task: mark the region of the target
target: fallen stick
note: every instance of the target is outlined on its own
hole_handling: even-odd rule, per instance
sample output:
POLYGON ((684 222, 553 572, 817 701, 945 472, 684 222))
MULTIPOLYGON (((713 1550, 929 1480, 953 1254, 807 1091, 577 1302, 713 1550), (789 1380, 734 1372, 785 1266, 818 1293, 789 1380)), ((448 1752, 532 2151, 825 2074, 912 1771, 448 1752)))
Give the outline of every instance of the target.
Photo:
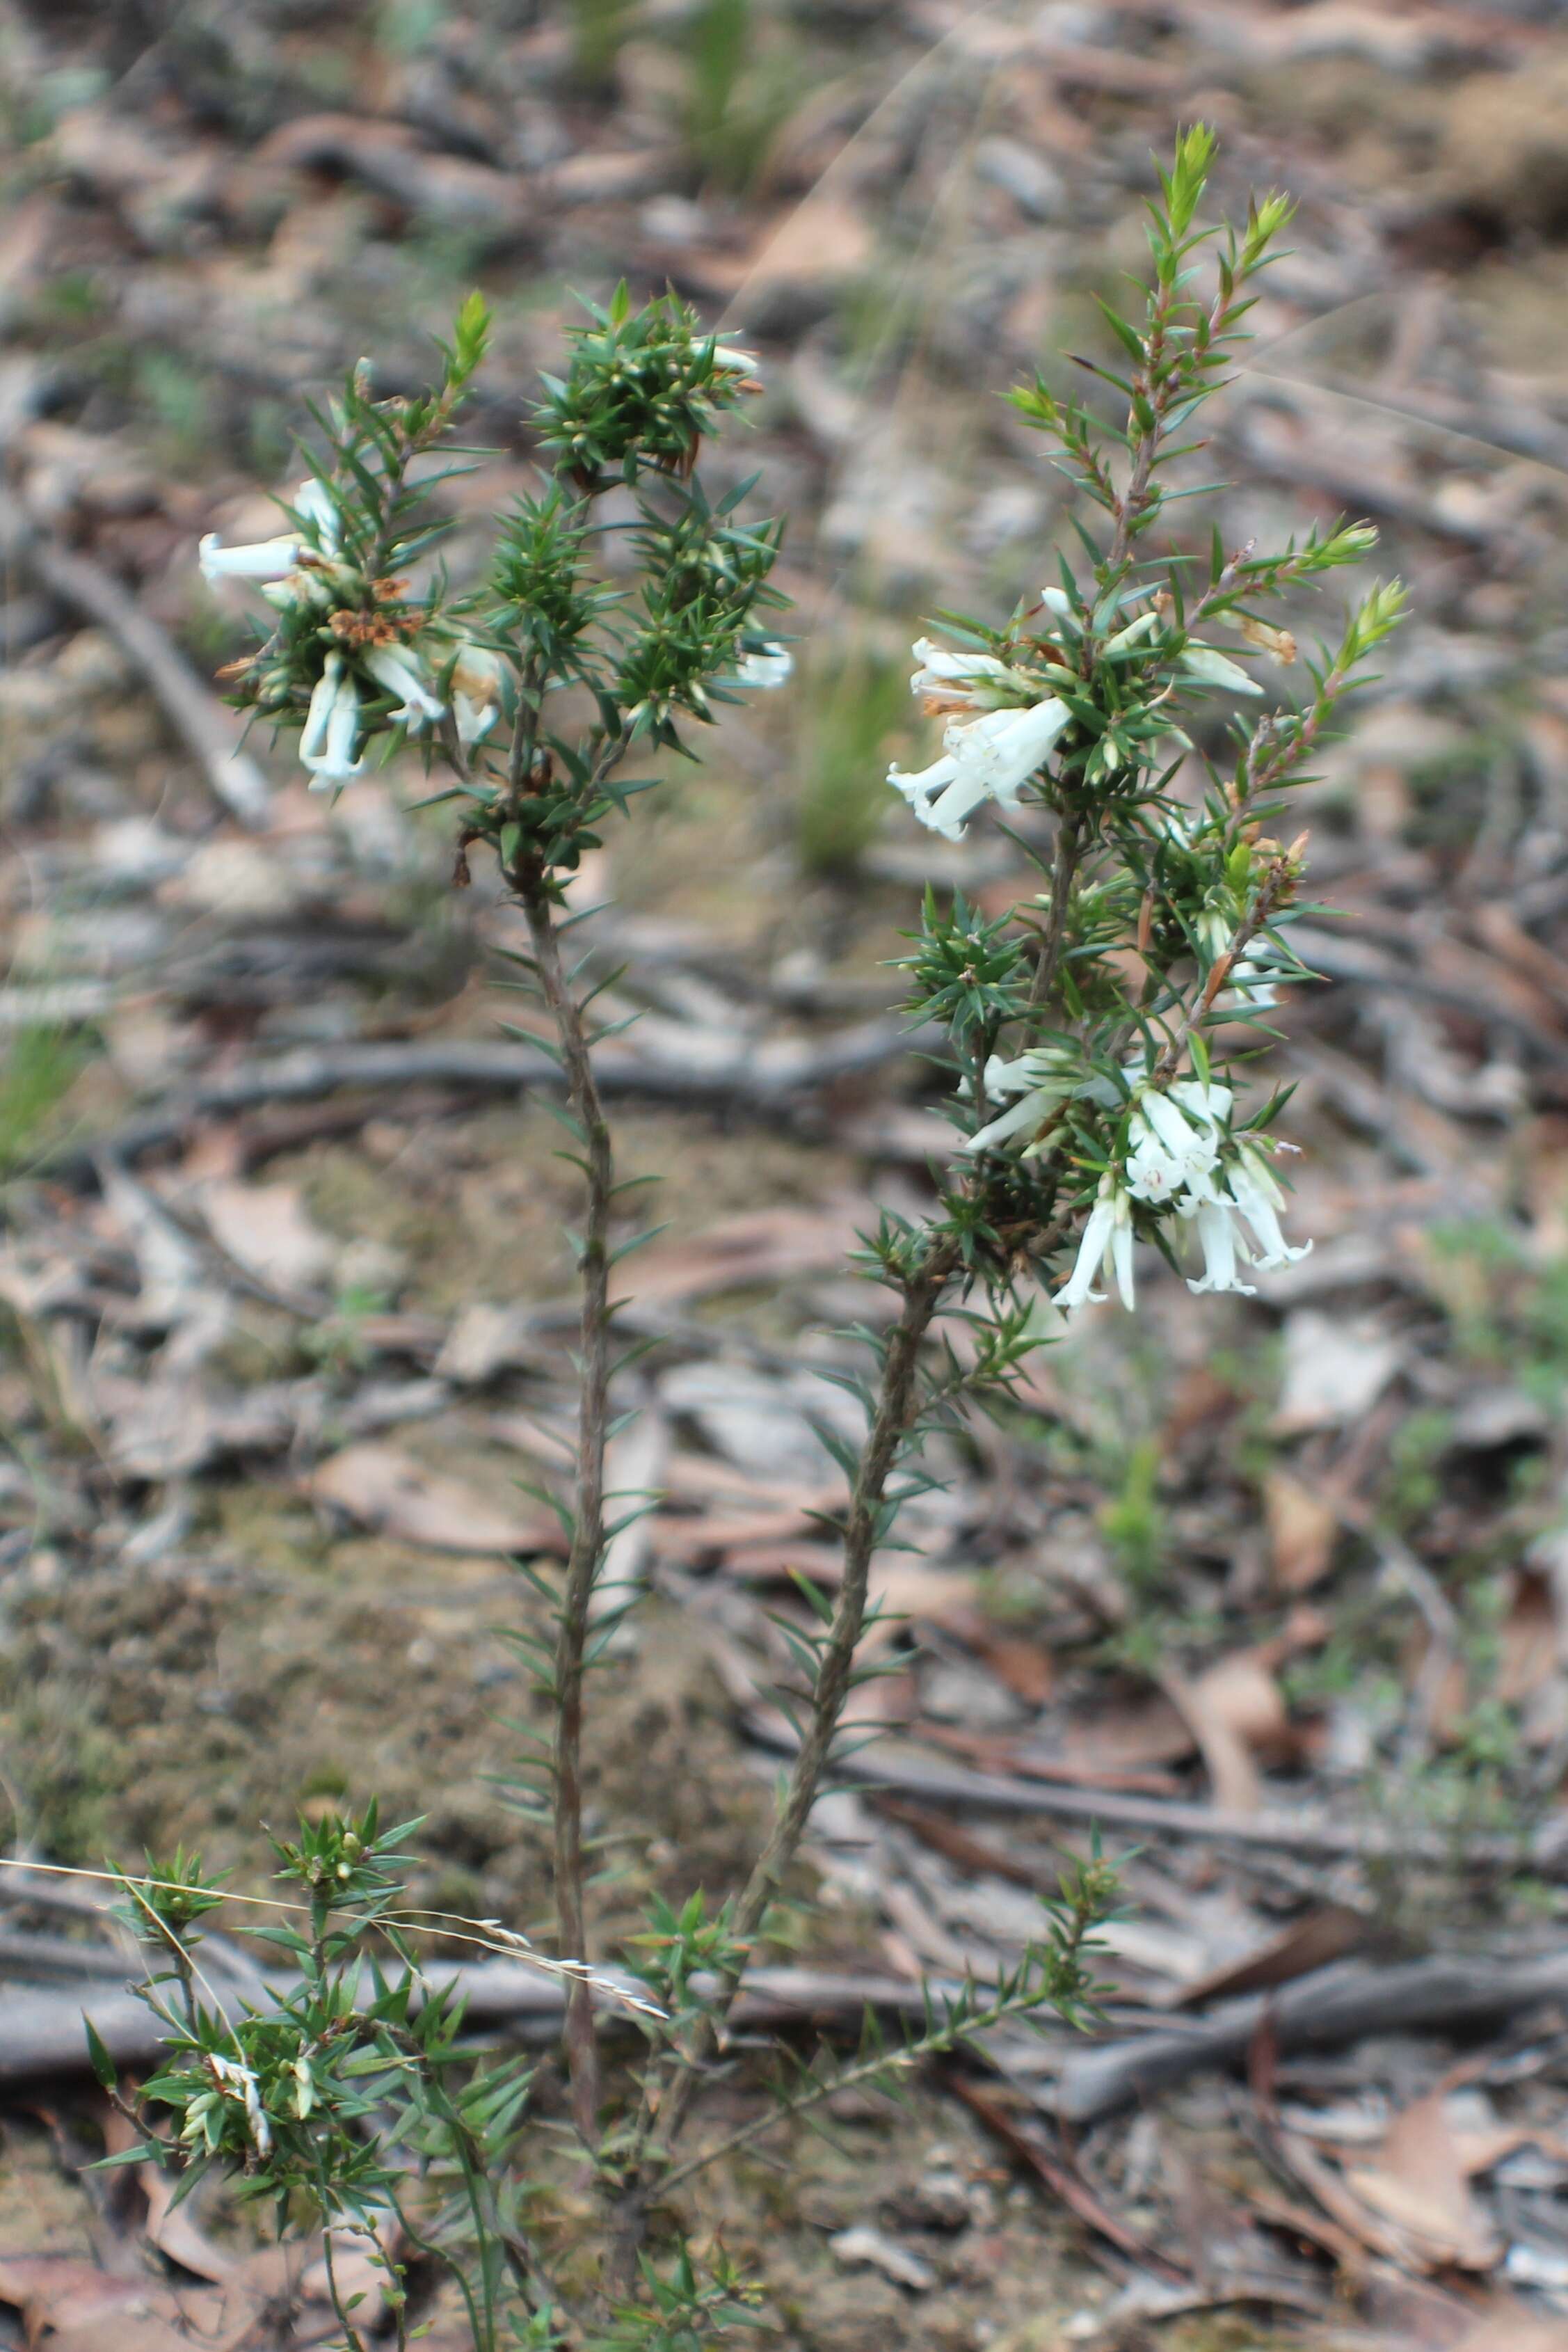
MULTIPOLYGON (((306 1048, 223 1072, 146 1108, 108 1135, 73 1143, 43 1163, 47 1174, 90 1182, 100 1160, 124 1160, 177 1139, 196 1122, 279 1101, 302 1101, 351 1087, 371 1091, 433 1082, 503 1094, 560 1085, 559 1072, 544 1050, 524 1044, 462 1040, 424 1043, 377 1042, 322 1049, 306 1048)), ((929 1034, 885 1018, 849 1026, 824 1041, 716 1039, 710 1032, 695 1033, 691 1054, 603 1045, 595 1053, 595 1069, 601 1089, 681 1102, 714 1101, 774 1111, 797 1094, 895 1060, 930 1042, 929 1034)))
MULTIPOLYGON (((923 1801, 1019 1816, 1052 1818, 1146 1835, 1153 1832, 1320 1861, 1404 1862, 1438 1867, 1562 1873, 1568 1857, 1568 1824, 1558 1822, 1530 1839, 1473 1838, 1461 1842, 1431 1832, 1363 1828, 1311 1815, 1227 1812, 1203 1804, 967 1770, 912 1758, 887 1740, 870 1752, 834 1759, 836 1780, 923 1801)), ((781 1715, 752 1706, 742 1711, 745 1728, 758 1743, 777 1752, 793 1753, 794 1736, 781 1715)))
MULTIPOLYGON (((1088 2048, 1074 2035, 1053 2064, 1054 2086, 1042 2100, 1066 2121, 1088 2123, 1205 2070, 1243 2063, 1260 2020, 1269 2013, 1281 2051, 1343 2045, 1368 2032, 1480 2025, 1545 2000, 1568 1997, 1568 1952, 1512 1963, 1440 1956, 1385 1969, 1355 1962, 1338 1963, 1283 1990, 1233 1999, 1205 2018, 1088 2048)), ((85 2014, 119 2065, 132 2070, 158 2063, 165 2043, 158 2021, 104 1952, 102 1979, 59 1990, 6 1986, 0 2006, 0 2091, 88 2067, 85 2014)), ((934 1980, 925 1989, 901 1979, 781 1966, 748 1975, 734 2020, 737 2030, 753 2032, 813 2023, 856 2030, 867 2009, 918 2024, 926 2014, 926 1997, 955 1993, 957 1984, 934 1980)), ((565 2002, 560 1980, 515 1962, 434 1962, 422 1971, 432 1988, 461 1993, 470 2027, 505 2030, 509 2039, 549 2044, 559 2032, 565 2002)), ((235 2015, 242 2002, 226 1970, 214 1990, 235 2015)), ((617 2015, 613 1993, 597 1995, 601 2014, 617 2015)), ((287 1995, 294 1980, 287 1975, 268 1979, 276 1993, 287 1995)), ((608 1987, 622 1981, 618 1970, 601 1971, 608 1987)))
POLYGON ((1480 2025, 1542 2001, 1568 1997, 1568 1953, 1560 1951, 1516 1963, 1438 1956, 1385 1969, 1352 1961, 1339 1963, 1284 1989, 1237 1998, 1192 2025, 1160 2030, 1066 2055, 1048 2104, 1065 2120, 1086 2124, 1207 2068, 1241 2064, 1266 2013, 1281 2051, 1343 2045, 1367 2033, 1480 2025))
POLYGON ((39 530, 16 497, 0 490, 0 537, 9 551, 24 558, 42 585, 61 603, 105 630, 116 641, 146 682, 171 725, 202 771, 214 796, 248 829, 264 830, 269 816, 270 789, 259 765, 240 747, 236 727, 158 623, 109 572, 89 558, 68 549, 39 530))
POLYGON ((1094 2191, 1065 2153, 1048 2146, 1038 2120, 1017 2121, 999 2102, 960 2074, 950 2076, 948 2086, 1015 2157, 1038 2174, 1046 2186, 1082 2221, 1145 2270, 1175 2284, 1191 2286, 1191 2275, 1139 2236, 1094 2191))
MULTIPOLYGON (((84 2016, 88 2015, 116 2063, 131 2070, 158 2063, 165 2044, 160 2023, 107 1955, 100 1982, 60 1991, 6 1984, 0 2003, 0 2089, 88 2067, 84 2016)), ((837 2021, 856 2032, 867 2009, 921 2024, 926 2013, 922 1988, 906 1980, 780 1966, 749 1974, 733 2021, 737 2029, 753 2030, 837 2021)), ((546 2043, 558 2038, 564 2011, 562 1983, 541 1971, 507 1961, 472 1963, 432 1961, 421 1971, 431 1988, 461 1992, 470 2027, 506 2029, 509 2038, 546 2043)), ((232 2016, 241 2012, 230 1976, 213 1987, 232 2016)), ((274 1991, 286 1996, 297 1980, 284 1972, 267 1979, 274 1991)), ((612 2017, 619 2013, 611 1993, 596 1996, 601 2010, 612 2017)), ((622 1981, 622 1972, 608 1969, 599 1972, 609 1986, 622 1981)), ((631 1992, 643 1990, 628 1977, 623 1981, 631 1992)), ((936 1989, 957 1993, 956 1983, 936 1989)))
POLYGON ((1460 1013, 1508 1033, 1521 1053, 1557 1069, 1568 1065, 1568 1047, 1519 1006, 1481 992, 1431 979, 1410 954, 1339 936, 1316 926, 1304 925, 1291 931, 1291 948, 1310 969, 1326 982, 1344 983, 1358 990, 1382 990, 1406 995, 1446 1012, 1460 1013))

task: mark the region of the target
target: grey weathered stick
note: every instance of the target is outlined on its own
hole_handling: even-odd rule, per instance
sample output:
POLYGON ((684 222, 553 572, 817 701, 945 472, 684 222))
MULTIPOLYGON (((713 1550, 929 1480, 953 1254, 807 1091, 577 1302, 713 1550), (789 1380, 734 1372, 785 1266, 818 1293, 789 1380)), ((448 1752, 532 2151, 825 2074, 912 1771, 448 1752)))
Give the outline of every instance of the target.
POLYGON ((258 764, 240 747, 238 725, 214 698, 156 621, 110 573, 89 558, 67 549, 37 529, 15 496, 0 490, 0 539, 28 564, 38 580, 58 601, 105 630, 116 641, 145 681, 219 802, 248 829, 264 830, 269 817, 270 788, 258 764))
MULTIPOLYGON (((1227 1812, 1201 1804, 970 1770, 925 1761, 884 1742, 868 1752, 834 1759, 834 1779, 946 1804, 1016 1816, 1052 1818, 1144 1835, 1152 1832, 1321 1861, 1393 1861, 1439 1867, 1561 1873, 1568 1858, 1568 1830, 1551 1825, 1532 1839, 1445 1837, 1439 1833, 1364 1828, 1317 1815, 1227 1812)), ((777 1751, 793 1753, 795 1743, 782 1715, 755 1707, 744 1716, 746 1728, 758 1743, 777 1751)))
POLYGON ((1060 2069, 1051 2105, 1067 2120, 1084 2124, 1206 2069, 1241 2063, 1267 2011, 1282 2051, 1343 2045, 1371 2032, 1482 2024, 1541 2001, 1568 1997, 1568 1952, 1560 1951, 1515 1963, 1437 1956, 1384 1969, 1354 1961, 1336 1965, 1282 1990, 1240 1997, 1190 2025, 1149 2032, 1119 2042, 1070 2053, 1060 2069))
MULTIPOLYGON (((235 1066, 148 1106, 109 1134, 68 1146, 44 1163, 51 1175, 89 1182, 102 1156, 126 1160, 175 1140, 204 1118, 228 1116, 272 1102, 306 1100, 349 1088, 374 1089, 432 1082, 503 1093, 561 1085, 559 1070, 544 1051, 517 1043, 456 1040, 424 1043, 377 1042, 322 1049, 308 1048, 235 1066)), ((852 1024, 822 1040, 716 1040, 710 1033, 695 1032, 690 1054, 605 1045, 597 1050, 595 1067, 601 1090, 675 1101, 731 1103, 761 1110, 777 1110, 798 1093, 883 1066, 930 1045, 931 1034, 891 1019, 852 1024)))
MULTIPOLYGON (((87 2070, 88 2057, 82 2018, 89 2014, 115 2061, 128 2068, 152 2066, 161 2057, 164 2044, 158 2021, 127 1984, 127 1969, 106 1952, 99 1985, 57 1990, 0 1983, 0 2087, 87 2070)), ((755 1970, 747 1979, 732 2021, 739 2028, 780 2027, 807 2021, 837 2021, 854 2031, 867 2008, 917 2021, 925 2015, 921 1989, 903 1979, 784 1967, 755 1970)), ((560 1980, 523 1965, 499 1960, 481 1963, 432 1962, 423 1973, 432 1986, 462 1991, 470 2026, 506 2028, 508 2037, 549 2043, 560 2034, 565 1996, 560 1980)), ((267 1979, 277 1993, 287 1996, 296 1980, 283 1971, 267 1979)), ((601 2015, 619 2013, 610 1994, 595 1995, 601 2015)), ((214 1986, 227 2005, 230 1979, 214 1986)), ((619 1979, 615 1970, 599 1972, 611 1984, 619 1979)))

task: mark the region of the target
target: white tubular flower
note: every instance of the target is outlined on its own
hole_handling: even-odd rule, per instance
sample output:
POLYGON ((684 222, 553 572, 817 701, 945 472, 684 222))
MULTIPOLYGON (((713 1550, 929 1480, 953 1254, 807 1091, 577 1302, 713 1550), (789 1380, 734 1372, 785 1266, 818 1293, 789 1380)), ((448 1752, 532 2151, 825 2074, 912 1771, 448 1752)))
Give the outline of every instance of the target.
POLYGON ((262 2158, 270 2153, 273 2143, 269 2122, 261 2103, 256 2074, 247 2066, 216 2053, 207 2053, 207 2063, 224 2096, 236 2100, 243 2106, 254 2146, 262 2158))
MULTIPOLYGON (((313 478, 304 483, 288 502, 305 528, 253 543, 225 548, 217 533, 205 533, 198 542, 198 558, 204 579, 210 587, 222 578, 245 578, 260 583, 282 582, 297 570, 304 555, 313 552, 331 556, 338 552, 340 536, 338 511, 322 486, 313 478)), ((289 601, 274 595, 268 602, 289 601)))
POLYGON ((260 583, 282 581, 298 567, 304 542, 296 535, 285 535, 253 543, 225 548, 217 533, 208 532, 198 541, 198 559, 204 581, 211 587, 223 578, 244 578, 260 583))
POLYGON ((436 722, 445 715, 445 707, 425 684, 413 656, 396 647, 382 646, 369 649, 362 656, 364 667, 386 692, 400 699, 399 707, 390 714, 394 722, 403 724, 412 732, 419 732, 425 724, 436 722))
POLYGON ((358 687, 339 652, 329 653, 323 675, 313 690, 299 748, 301 761, 312 774, 311 791, 336 791, 363 772, 363 761, 355 760, 360 730, 360 701, 358 687))
POLYGON ((449 679, 459 741, 466 748, 482 740, 490 730, 499 714, 507 667, 499 656, 488 648, 470 644, 459 649, 449 679))
POLYGON ((1069 1313, 1102 1299, 1105 1294, 1092 1287, 1096 1276, 1103 1271, 1113 1274, 1124 1306, 1131 1312, 1134 1305, 1132 1227, 1129 1196, 1110 1171, 1105 1173, 1083 1232, 1074 1268, 1067 1283, 1055 1295, 1055 1306, 1069 1313))
POLYGON ((951 720, 944 734, 945 756, 924 772, 909 774, 890 767, 888 782, 904 794, 921 821, 950 840, 961 839, 967 817, 988 798, 1015 809, 1022 786, 1042 763, 1055 741, 1070 723, 1071 713, 1060 698, 1051 698, 1023 709, 992 710, 970 720, 951 720))
POLYGON ((967 771, 979 777, 988 794, 1006 805, 1016 806, 1020 789, 1042 763, 1072 718, 1067 704, 1058 698, 1051 698, 1023 709, 997 710, 963 724, 950 723, 944 741, 967 771))
POLYGON ((1075 634, 1082 635, 1082 624, 1070 598, 1061 588, 1051 586, 1042 590, 1042 603, 1054 615, 1075 634))
POLYGON ((1042 1047, 1009 1061, 992 1055, 983 1074, 986 1096, 1018 1096, 1011 1107, 965 1140, 960 1148, 969 1153, 998 1147, 1019 1134, 1030 1131, 1073 1096, 1075 1082, 1052 1049, 1042 1047))
POLYGON ((1168 1089, 1170 1098, 1193 1118, 1206 1122, 1214 1129, 1222 1129, 1229 1118, 1233 1104, 1232 1089, 1219 1081, 1200 1079, 1195 1076, 1176 1080, 1168 1089))
POLYGON ((1157 610, 1151 608, 1107 639, 1101 649, 1103 654, 1112 655, 1129 649, 1151 635, 1159 625, 1160 615, 1157 610))
POLYGON ((1162 1157, 1175 1172, 1181 1185, 1201 1192, 1219 1156, 1219 1139, 1204 1112, 1196 1119, 1190 1118, 1170 1093, 1151 1087, 1138 1096, 1129 1124, 1128 1139, 1132 1157, 1140 1159, 1162 1157))
POLYGON ((925 636, 915 643, 911 654, 918 666, 910 679, 911 692, 918 697, 936 698, 943 707, 972 705, 980 698, 982 680, 1023 683, 998 657, 980 653, 944 648, 925 636))
POLYGON ((1198 1201, 1193 1210, 1198 1241, 1204 1252, 1205 1264, 1202 1277, 1188 1280, 1189 1290, 1196 1294, 1228 1291, 1246 1296, 1256 1296, 1254 1288, 1239 1280, 1239 1267, 1252 1263, 1251 1254, 1237 1227, 1237 1212, 1229 1202, 1198 1201))
POLYGON ((1285 1242, 1278 1218, 1286 1198, 1261 1150, 1255 1145, 1243 1143, 1226 1177, 1228 1190, 1259 1249, 1258 1265, 1266 1270, 1298 1261, 1311 1252, 1312 1240, 1293 1248, 1285 1242))
POLYGON ((743 687, 769 690, 784 687, 794 669, 793 656, 788 647, 776 641, 770 641, 759 649, 743 655, 732 674, 734 682, 743 687))
POLYGON ((336 556, 340 548, 340 519, 337 507, 322 484, 313 477, 303 485, 289 502, 309 529, 317 550, 325 556, 336 556))
POLYGON ((1214 647, 1189 643, 1179 655, 1180 667, 1193 679, 1236 692, 1256 696, 1261 693, 1261 687, 1235 663, 1214 647))

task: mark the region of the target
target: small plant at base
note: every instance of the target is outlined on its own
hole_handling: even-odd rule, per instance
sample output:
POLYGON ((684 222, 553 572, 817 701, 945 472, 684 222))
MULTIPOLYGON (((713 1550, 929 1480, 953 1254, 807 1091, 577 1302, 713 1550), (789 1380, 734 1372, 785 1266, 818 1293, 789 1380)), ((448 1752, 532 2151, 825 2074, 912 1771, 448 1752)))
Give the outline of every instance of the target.
POLYGON ((489 580, 468 593, 410 582, 436 542, 413 470, 443 443, 485 347, 483 306, 465 308, 440 384, 423 400, 376 402, 362 370, 319 420, 326 445, 277 539, 246 550, 203 544, 206 570, 263 582, 275 623, 234 682, 239 701, 292 729, 319 789, 350 785, 371 750, 416 740, 444 773, 434 800, 456 812, 459 880, 477 849, 492 854, 530 938, 515 971, 548 1014, 583 1194, 579 1423, 563 1575, 539 1583, 552 1613, 547 1638, 518 1637, 552 1710, 532 1787, 552 1844, 570 2113, 597 2189, 598 2288, 585 2294, 550 2277, 527 2228, 523 2075, 486 2063, 455 2075, 455 2011, 421 1990, 375 1822, 332 1822, 278 1851, 304 1894, 310 1932, 285 1931, 300 1984, 274 2018, 164 2013, 175 2053, 143 2095, 177 2109, 181 2147, 367 2224, 410 2158, 457 2183, 439 2222, 408 2237, 457 2268, 480 2352, 490 2352, 502 2312, 526 2343, 611 2352, 678 2352, 756 2315, 728 2265, 659 2252, 671 2198, 696 2173, 852 2084, 894 2088, 913 2067, 1007 2021, 1092 2015, 1096 1930, 1116 1902, 1115 1875, 1097 1852, 1071 1869, 1019 1965, 994 1986, 932 1989, 918 2030, 885 2045, 873 2019, 856 2059, 819 2053, 727 2138, 694 2144, 692 2116, 727 2045, 745 1967, 768 1933, 868 1661, 871 1565, 906 1502, 932 1483, 922 1449, 932 1431, 1008 1400, 1025 1360, 1110 1278, 1131 1309, 1140 1242, 1176 1260, 1196 1241, 1195 1291, 1245 1290, 1245 1271, 1301 1255, 1282 1235, 1276 1096, 1244 1108, 1238 1036, 1255 1056, 1277 989, 1302 972, 1289 946, 1306 846, 1273 831, 1346 691, 1399 616, 1398 586, 1375 587, 1307 671, 1310 691, 1232 730, 1198 806, 1176 793, 1197 706, 1260 693, 1243 659, 1295 660, 1295 640, 1260 608, 1370 551, 1371 529, 1350 523, 1270 554, 1149 552, 1191 417, 1219 383, 1290 205, 1271 195, 1234 232, 1196 226, 1214 145, 1201 127, 1184 134, 1150 213, 1153 279, 1140 322, 1110 317, 1130 373, 1103 375, 1126 412, 1115 426, 1035 383, 1016 403, 1103 521, 1071 567, 998 627, 951 614, 915 646, 915 693, 945 727, 939 758, 889 780, 922 824, 954 838, 987 806, 1031 814, 1017 837, 1040 884, 1001 916, 930 892, 904 961, 911 1014, 946 1034, 954 1148, 927 1215, 884 1214, 864 1237, 859 1270, 893 1295, 892 1318, 854 1332, 865 1370, 835 1376, 861 1407, 860 1441, 828 1435, 846 1483, 840 1580, 788 1629, 796 1682, 780 1696, 796 1742, 769 1831, 744 1882, 719 1900, 656 1901, 636 1954, 644 2063, 608 2079, 595 2027, 582 1792, 587 1681, 618 1621, 595 1590, 619 1515, 604 1487, 616 1350, 617 1177, 594 1071, 594 995, 568 967, 566 881, 647 783, 623 772, 634 751, 684 751, 685 733, 747 690, 785 683, 789 657, 766 629, 777 530, 741 520, 744 490, 712 503, 699 479, 703 438, 752 389, 752 362, 716 341, 674 298, 593 311, 537 412, 552 476, 501 521, 489 580), (634 592, 600 562, 602 491, 632 490, 634 592), (362 1980, 365 1940, 389 1943, 402 1972, 362 1980), (413 2120, 378 2126, 377 2103, 413 2120))

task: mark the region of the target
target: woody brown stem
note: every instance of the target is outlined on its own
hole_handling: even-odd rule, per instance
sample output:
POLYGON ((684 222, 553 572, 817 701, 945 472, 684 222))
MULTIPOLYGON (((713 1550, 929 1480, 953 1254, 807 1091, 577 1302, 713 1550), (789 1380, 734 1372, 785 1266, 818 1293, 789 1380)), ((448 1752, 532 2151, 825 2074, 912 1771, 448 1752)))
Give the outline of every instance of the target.
MULTIPOLYGON (((843 1540, 843 1574, 832 1620, 819 1664, 805 1732, 771 1831, 736 1906, 732 1925, 733 1944, 743 1954, 755 1937, 800 1845, 847 1701, 868 1604, 870 1570, 878 1538, 888 1480, 919 1411, 920 1349, 958 1263, 956 1244, 937 1243, 904 1286, 902 1312, 886 1342, 876 1401, 852 1489, 843 1540)), ((708 2064, 720 2046, 740 1979, 737 1965, 681 2054, 683 2063, 655 2113, 645 2111, 645 2130, 657 2133, 657 2152, 650 2147, 643 2157, 644 2194, 657 2183, 649 2158, 674 2147, 708 2064)))
MULTIPOLYGON (((541 990, 556 1028, 570 1105, 582 1141, 588 1199, 580 1252, 580 1384, 571 1535, 554 1652, 555 1724, 552 1763, 554 1876, 560 1947, 564 1957, 587 1958, 581 1765, 585 1664, 591 1594, 604 1548, 604 1475, 611 1349, 610 1227, 614 1175, 610 1134, 593 1073, 583 1015, 565 977, 553 908, 539 876, 526 872, 517 879, 541 990)), ((576 1979, 568 1985, 564 2032, 574 2122, 586 2145, 594 2145, 601 2103, 601 2071, 588 1984, 576 1979)))

